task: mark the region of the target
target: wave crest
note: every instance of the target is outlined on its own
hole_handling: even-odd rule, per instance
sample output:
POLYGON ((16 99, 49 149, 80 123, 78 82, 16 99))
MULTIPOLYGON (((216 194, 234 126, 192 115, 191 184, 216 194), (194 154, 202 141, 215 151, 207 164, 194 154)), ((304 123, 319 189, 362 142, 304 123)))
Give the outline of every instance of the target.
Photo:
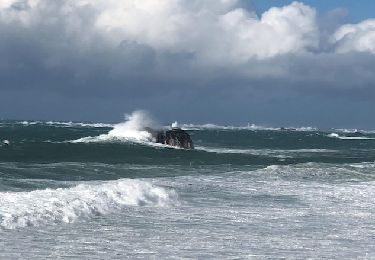
POLYGON ((375 140, 375 138, 371 137, 361 136, 342 136, 336 133, 332 133, 328 135, 328 137, 333 138, 344 140, 375 140))
POLYGON ((101 184, 83 184, 70 188, 66 188, 39 190, 28 192, 0 192, 0 199, 1 203, 0 210, 0 226, 7 229, 14 229, 19 227, 34 226, 61 223, 71 223, 81 219, 88 219, 97 215, 103 215, 128 206, 150 206, 163 207, 178 204, 177 194, 174 191, 155 186, 148 182, 136 180, 124 180, 112 181, 101 184))
POLYGON ((153 119, 149 113, 143 110, 137 110, 130 114, 125 115, 126 120, 125 122, 114 125, 112 130, 111 130, 106 134, 101 135, 92 137, 90 136, 71 141, 71 142, 76 143, 102 142, 115 141, 126 141, 147 142, 154 141, 151 133, 145 130, 146 127, 150 127, 154 129, 160 128, 158 123, 153 119))

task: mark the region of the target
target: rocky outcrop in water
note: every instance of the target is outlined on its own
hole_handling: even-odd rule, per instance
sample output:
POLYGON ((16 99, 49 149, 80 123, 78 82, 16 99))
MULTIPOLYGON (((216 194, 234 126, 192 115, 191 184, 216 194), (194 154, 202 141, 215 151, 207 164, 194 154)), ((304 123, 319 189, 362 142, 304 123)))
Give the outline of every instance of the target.
POLYGON ((191 138, 189 134, 185 131, 180 128, 175 127, 170 130, 160 131, 156 131, 149 128, 146 130, 149 132, 153 135, 157 143, 159 143, 177 147, 187 149, 194 149, 194 146, 191 138))

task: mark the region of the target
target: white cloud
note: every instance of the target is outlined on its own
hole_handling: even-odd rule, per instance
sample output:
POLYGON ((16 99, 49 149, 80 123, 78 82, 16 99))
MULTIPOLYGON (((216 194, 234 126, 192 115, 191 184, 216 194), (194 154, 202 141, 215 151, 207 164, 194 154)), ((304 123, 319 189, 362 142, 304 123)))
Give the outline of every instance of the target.
POLYGON ((133 40, 139 43, 148 45, 156 49, 178 52, 187 52, 194 53, 200 61, 209 63, 226 62, 238 64, 255 57, 260 59, 272 57, 280 54, 300 52, 317 46, 318 36, 314 9, 297 2, 282 8, 272 8, 258 19, 255 14, 236 6, 236 1, 199 1, 187 2, 171 0, 156 1, 114 1, 101 12, 96 22, 96 26, 117 44, 123 40, 133 40))
POLYGON ((0 0, 0 8, 7 8, 9 7, 13 4, 14 0, 0 0))
POLYGON ((272 8, 263 14, 259 20, 255 18, 242 9, 236 9, 224 15, 221 20, 226 32, 227 39, 229 39, 230 43, 226 52, 230 54, 237 59, 244 61, 255 56, 260 59, 267 58, 282 54, 303 52, 311 48, 316 48, 318 44, 319 38, 314 9, 300 3, 295 2, 290 5, 280 8, 272 8))
POLYGON ((17 23, 28 28, 36 28, 42 25, 47 29, 55 30, 60 29, 60 35, 69 39, 74 37, 77 42, 84 42, 86 47, 95 44, 105 44, 109 47, 115 48, 125 41, 146 45, 160 52, 183 53, 193 54, 198 62, 211 65, 236 64, 242 64, 253 58, 264 59, 288 53, 300 53, 316 47, 319 40, 319 34, 317 28, 314 9, 306 5, 295 2, 290 5, 280 8, 272 8, 259 18, 253 13, 239 7, 237 0, 203 1, 162 0, 158 1, 150 0, 99 0, 95 1, 83 0, 63 0, 58 2, 46 0, 25 0, 21 1, 1 0, 0 5, 0 19, 4 24, 17 23), (97 43, 98 35, 104 42, 97 43))
MULTIPOLYGON (((99 67, 112 77, 119 77, 125 74, 148 73, 161 78, 172 74, 189 77, 215 77, 223 71, 228 74, 239 74, 248 78, 285 77, 294 77, 293 72, 300 64, 296 65, 296 61, 307 56, 316 61, 315 67, 324 67, 325 62, 319 63, 327 53, 336 61, 343 52, 358 51, 375 53, 374 34, 375 20, 369 20, 356 25, 343 25, 334 35, 333 45, 323 50, 319 50, 319 41, 321 37, 314 8, 298 2, 282 7, 274 7, 265 12, 259 17, 250 10, 242 8, 238 0, 158 0, 62 0, 58 1, 42 0, 0 0, 0 29, 9 35, 0 37, 0 41, 24 50, 30 48, 31 57, 48 69, 71 68, 79 75, 89 75, 99 67), (38 48, 39 56, 33 55, 38 48)), ((0 64, 6 67, 17 66, 3 58, 0 64)), ((15 59, 13 54, 9 53, 10 60, 15 59)))
POLYGON ((355 51, 360 52, 369 52, 375 54, 375 19, 369 19, 357 24, 349 24, 341 26, 334 34, 332 39, 333 43, 337 45, 336 50, 340 53, 355 51))

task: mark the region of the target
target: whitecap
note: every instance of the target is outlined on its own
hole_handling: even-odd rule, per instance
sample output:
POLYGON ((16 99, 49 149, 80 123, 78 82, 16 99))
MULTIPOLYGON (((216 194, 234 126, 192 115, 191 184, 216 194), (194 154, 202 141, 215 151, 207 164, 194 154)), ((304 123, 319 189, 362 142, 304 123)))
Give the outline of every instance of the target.
POLYGON ((148 127, 155 129, 159 128, 158 124, 146 111, 140 110, 136 110, 132 114, 126 115, 126 120, 125 122, 114 125, 112 130, 111 130, 106 134, 101 135, 92 137, 92 136, 85 137, 70 141, 70 142, 75 143, 106 142, 111 142, 122 141, 129 142, 127 141, 140 142, 147 143, 155 141, 152 134, 145 129, 148 127))
POLYGON ((327 136, 331 138, 335 138, 343 140, 375 140, 375 138, 371 137, 361 136, 342 136, 336 133, 331 133, 327 136))
POLYGON ((139 180, 121 179, 121 180, 105 182, 104 183, 82 184, 69 188, 36 190, 29 192, 0 192, 0 226, 7 229, 13 229, 21 227, 63 223, 71 223, 80 220, 89 219, 97 215, 104 215, 129 206, 143 206, 164 207, 178 204, 177 194, 172 190, 168 190, 161 187, 155 186, 148 182, 139 180))
POLYGON ((294 154, 305 153, 328 153, 337 152, 337 150, 325 149, 293 149, 289 150, 281 149, 247 149, 225 148, 216 148, 200 146, 196 146, 195 149, 207 152, 222 154, 244 154, 261 155, 278 157, 283 158, 292 158, 294 154))

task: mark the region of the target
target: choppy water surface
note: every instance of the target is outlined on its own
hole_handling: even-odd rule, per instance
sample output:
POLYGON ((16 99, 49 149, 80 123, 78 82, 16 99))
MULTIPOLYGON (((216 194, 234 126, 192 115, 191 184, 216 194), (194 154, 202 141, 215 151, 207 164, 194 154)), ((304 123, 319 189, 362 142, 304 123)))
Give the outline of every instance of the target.
POLYGON ((0 145, 0 259, 78 258, 82 259, 147 258, 165 259, 174 258, 229 259, 258 258, 313 258, 374 259, 375 252, 375 133, 368 131, 301 129, 266 129, 253 126, 239 128, 229 127, 185 125, 196 145, 196 149, 191 151, 152 144, 149 135, 139 128, 139 118, 130 118, 128 122, 118 125, 72 123, 0 121, 0 139, 9 141, 10 145, 0 145))

